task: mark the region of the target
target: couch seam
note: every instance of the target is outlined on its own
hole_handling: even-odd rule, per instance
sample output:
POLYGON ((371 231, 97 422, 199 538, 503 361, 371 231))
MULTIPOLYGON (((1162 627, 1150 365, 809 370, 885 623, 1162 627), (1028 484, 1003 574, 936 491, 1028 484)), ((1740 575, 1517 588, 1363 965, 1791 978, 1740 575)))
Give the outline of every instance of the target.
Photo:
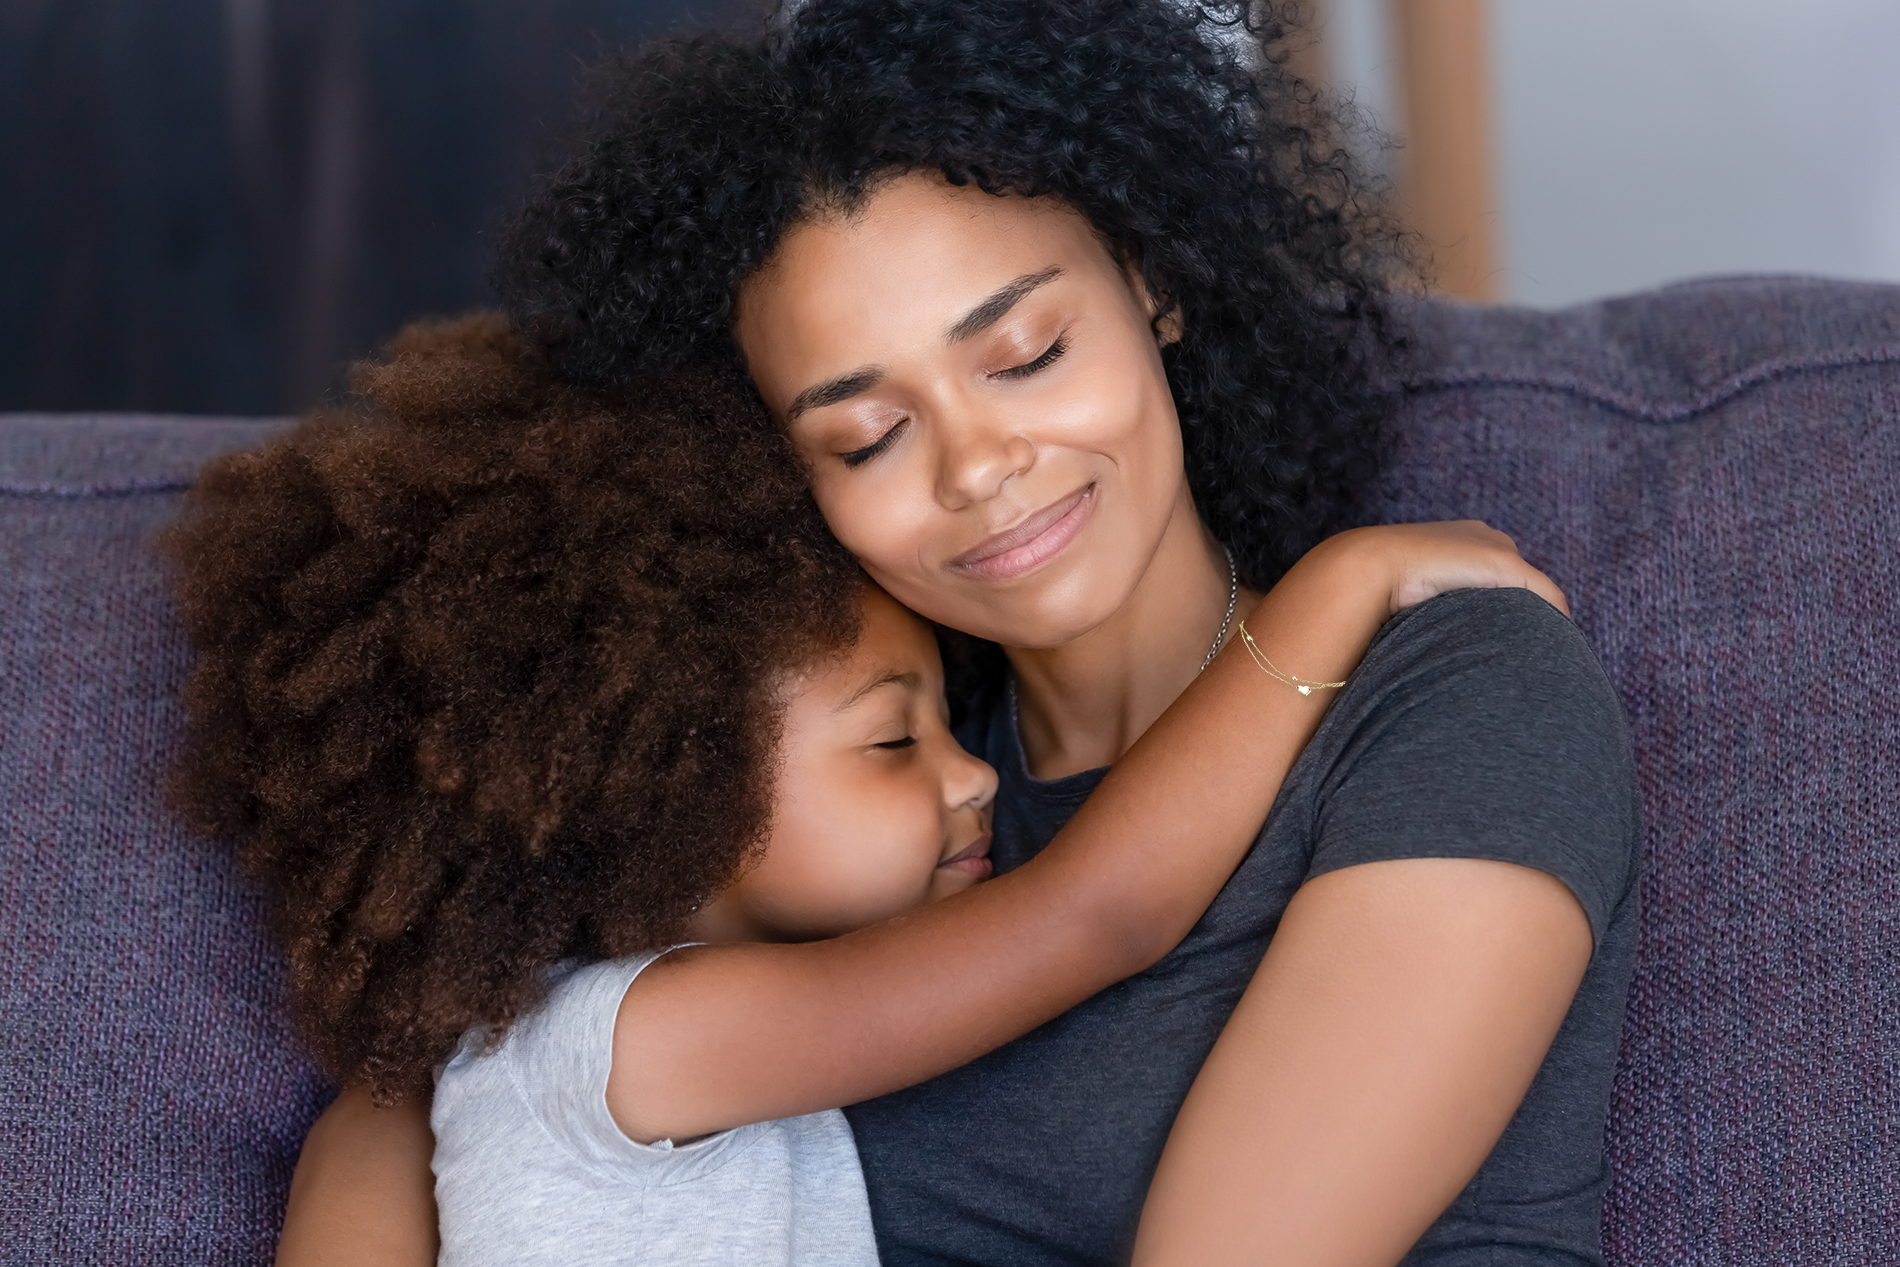
POLYGON ((1661 423, 1681 422, 1713 410, 1755 387, 1777 379, 1829 369, 1852 368, 1900 363, 1900 345, 1844 352, 1773 359, 1757 363, 1678 403, 1659 407, 1586 379, 1569 375, 1527 376, 1480 370, 1450 372, 1384 385, 1385 394, 1418 394, 1444 392, 1469 387, 1499 387, 1542 391, 1579 397, 1643 420, 1661 423))
MULTIPOLYGON (((1385 394, 1418 394, 1444 392, 1469 387, 1497 387, 1541 391, 1583 398, 1636 418, 1662 423, 1685 421, 1716 408, 1752 388, 1782 377, 1824 370, 1900 363, 1900 345, 1824 354, 1780 358, 1759 362, 1683 401, 1659 408, 1584 378, 1565 375, 1537 376, 1517 375, 1481 370, 1447 372, 1379 387, 1385 394)), ((0 495, 52 499, 160 494, 185 491, 194 482, 193 478, 76 484, 0 479, 0 495)))
POLYGON ((72 484, 45 481, 35 482, 0 479, 0 496, 27 498, 68 499, 109 496, 134 496, 181 492, 191 487, 194 479, 180 479, 72 484))

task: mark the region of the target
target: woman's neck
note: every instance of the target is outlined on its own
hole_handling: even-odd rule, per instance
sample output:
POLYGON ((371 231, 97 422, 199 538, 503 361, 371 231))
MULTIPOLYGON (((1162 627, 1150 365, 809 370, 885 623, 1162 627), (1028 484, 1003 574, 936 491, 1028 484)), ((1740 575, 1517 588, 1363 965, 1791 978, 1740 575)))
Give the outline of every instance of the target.
MULTIPOLYGON (((1184 483, 1159 548, 1127 602, 1103 623, 1058 648, 1006 649, 1017 680, 1019 729, 1029 769, 1037 778, 1052 779, 1114 763, 1165 710, 1199 672, 1229 606, 1230 568, 1221 546, 1202 525, 1184 483)), ((1258 598, 1243 591, 1236 606, 1236 619, 1258 598)))

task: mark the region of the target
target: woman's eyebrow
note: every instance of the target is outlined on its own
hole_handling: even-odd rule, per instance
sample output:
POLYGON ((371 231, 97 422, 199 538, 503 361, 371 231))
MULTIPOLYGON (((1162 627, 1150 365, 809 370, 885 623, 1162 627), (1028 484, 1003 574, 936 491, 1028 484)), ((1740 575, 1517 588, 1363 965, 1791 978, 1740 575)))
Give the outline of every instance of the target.
POLYGON ((1036 273, 1023 275, 1006 284, 973 308, 945 331, 945 343, 954 344, 970 338, 995 324, 1018 302, 1036 289, 1060 277, 1063 270, 1058 266, 1052 266, 1036 273))
MULTIPOLYGON (((1007 283, 975 306, 947 329, 945 337, 946 344, 954 344, 970 338, 995 324, 1028 294, 1060 277, 1064 271, 1058 266, 1052 266, 1036 273, 1023 275, 1007 283)), ((805 389, 796 395, 785 410, 784 425, 788 426, 805 412, 843 402, 877 385, 888 373, 883 366, 866 366, 834 379, 805 389)))
POLYGON ((870 389, 884 378, 886 369, 880 366, 866 366, 821 384, 806 388, 795 396, 787 408, 784 423, 788 426, 806 411, 840 403, 870 389))

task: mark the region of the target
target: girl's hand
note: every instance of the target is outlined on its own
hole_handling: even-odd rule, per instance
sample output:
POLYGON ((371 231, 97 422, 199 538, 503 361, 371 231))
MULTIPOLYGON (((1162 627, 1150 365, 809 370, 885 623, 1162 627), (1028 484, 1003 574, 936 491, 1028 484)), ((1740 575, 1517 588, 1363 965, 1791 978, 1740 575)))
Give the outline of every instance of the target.
POLYGON ((1372 569, 1369 583, 1387 585, 1389 615, 1453 589, 1510 587, 1530 589, 1567 616, 1571 614, 1564 593, 1549 577, 1522 559, 1511 537, 1475 519, 1359 528, 1343 532, 1321 543, 1295 566, 1346 567, 1364 576, 1364 569, 1372 569))

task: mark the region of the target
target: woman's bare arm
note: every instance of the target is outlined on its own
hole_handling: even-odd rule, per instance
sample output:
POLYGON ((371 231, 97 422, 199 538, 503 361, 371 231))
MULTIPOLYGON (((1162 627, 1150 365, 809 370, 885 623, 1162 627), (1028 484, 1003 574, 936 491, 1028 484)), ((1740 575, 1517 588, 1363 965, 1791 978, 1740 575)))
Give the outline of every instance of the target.
POLYGON ((1588 918, 1570 890, 1549 875, 1513 864, 1481 860, 1428 858, 1368 863, 1319 876, 1296 893, 1249 988, 1203 1067, 1174 1125, 1144 1208, 1134 1260, 1141 1267, 1259 1263, 1385 1267, 1397 1262, 1475 1174, 1518 1107, 1568 1010, 1593 948, 1588 918))
MULTIPOLYGON (((1252 844, 1284 778, 1322 717, 1330 692, 1303 695, 1268 676, 1232 644, 1121 760, 1058 838, 1030 864, 909 916, 822 943, 714 947, 668 955, 634 983, 617 1026, 607 1105, 624 1131, 635 1139, 676 1138, 848 1104, 919 1082, 988 1052, 1160 958, 1188 932, 1252 844)), ((1529 584, 1562 602, 1553 585, 1518 558, 1508 539, 1478 525, 1430 525, 1349 533, 1312 551, 1246 618, 1254 635, 1281 664, 1326 681, 1347 677, 1380 625, 1404 602, 1469 584, 1529 584)))
POLYGON ((426 1105, 414 1102, 387 1108, 375 1107, 365 1087, 349 1086, 319 1118, 306 1139, 294 1176, 276 1259, 277 1267, 428 1267, 435 1262, 438 1243, 431 1160, 434 1144, 426 1105))

